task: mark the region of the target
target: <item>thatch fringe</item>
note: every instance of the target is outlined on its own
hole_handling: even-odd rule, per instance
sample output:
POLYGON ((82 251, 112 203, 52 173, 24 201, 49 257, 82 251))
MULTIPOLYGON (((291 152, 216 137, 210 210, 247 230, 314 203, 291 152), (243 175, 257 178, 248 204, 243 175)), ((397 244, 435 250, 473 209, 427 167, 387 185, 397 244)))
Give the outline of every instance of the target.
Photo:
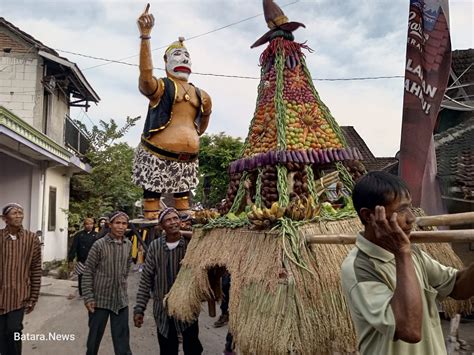
POLYGON ((180 269, 179 274, 180 282, 175 282, 172 288, 163 301, 167 306, 171 314, 175 314, 178 318, 186 322, 190 322, 198 318, 201 308, 201 302, 205 299, 211 299, 213 295, 209 283, 206 271, 182 265, 180 269), (175 311, 173 307, 177 304, 179 304, 179 311, 175 311), (171 298, 172 302, 167 301, 171 298))
POLYGON ((239 292, 233 290, 244 284, 257 283, 263 285, 264 289, 275 289, 278 282, 278 276, 282 268, 282 248, 277 232, 257 232, 244 229, 216 229, 209 232, 199 230, 195 231, 192 241, 188 247, 186 255, 182 262, 181 270, 167 298, 169 313, 183 320, 195 319, 195 310, 200 309, 202 300, 208 298, 212 293, 207 276, 207 271, 212 268, 220 266, 225 266, 232 276, 232 295, 230 305, 232 310, 232 303, 239 299, 239 292))
MULTIPOLYGON (((253 231, 242 229, 232 230, 217 229, 207 232, 197 230, 189 246, 177 279, 167 298, 167 304, 170 315, 189 321, 197 317, 203 300, 209 298, 212 293, 206 271, 217 266, 225 266, 232 276, 229 310, 230 316, 229 328, 242 354, 287 354, 290 350, 300 354, 323 354, 335 351, 349 352, 356 348, 355 333, 340 285, 340 267, 348 252, 354 246, 316 244, 303 246, 300 253, 310 271, 305 270, 288 261, 283 255, 281 239, 277 232, 253 231)), ((357 218, 339 221, 305 225, 299 228, 301 236, 311 234, 355 233, 363 228, 357 218)), ((448 244, 425 245, 426 250, 443 264, 460 267, 461 263, 448 244)), ((444 309, 449 312, 467 310, 468 304, 451 301, 444 303, 444 309)))

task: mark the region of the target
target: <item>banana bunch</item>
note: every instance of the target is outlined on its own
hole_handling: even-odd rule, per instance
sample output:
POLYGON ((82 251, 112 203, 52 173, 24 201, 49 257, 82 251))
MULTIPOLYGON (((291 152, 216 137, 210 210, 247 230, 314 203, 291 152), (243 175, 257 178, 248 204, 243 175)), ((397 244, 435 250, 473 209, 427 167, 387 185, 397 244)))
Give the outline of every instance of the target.
POLYGON ((211 219, 215 219, 219 217, 221 217, 220 216, 219 212, 211 210, 204 209, 196 212, 194 218, 195 218, 197 223, 201 224, 205 224, 209 222, 211 219))
POLYGON ((307 197, 297 198, 291 201, 287 207, 285 213, 286 216, 291 219, 297 221, 306 220, 310 220, 315 217, 319 214, 319 209, 316 205, 312 196, 307 197))
POLYGON ((274 202, 271 206, 271 208, 260 208, 253 204, 250 211, 247 214, 249 221, 259 228, 265 228, 269 227, 280 218, 283 217, 286 209, 279 206, 278 202, 274 202))

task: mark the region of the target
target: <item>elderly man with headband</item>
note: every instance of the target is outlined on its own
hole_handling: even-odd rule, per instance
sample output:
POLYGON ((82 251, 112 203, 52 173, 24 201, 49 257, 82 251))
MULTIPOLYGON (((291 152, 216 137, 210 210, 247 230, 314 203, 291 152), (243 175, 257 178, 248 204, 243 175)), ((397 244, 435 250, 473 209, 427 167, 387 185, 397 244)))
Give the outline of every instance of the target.
POLYGON ((173 208, 165 208, 159 216, 159 222, 165 234, 151 243, 142 273, 134 309, 134 320, 135 326, 140 328, 143 323, 145 310, 150 297, 150 292, 153 288, 153 313, 157 329, 160 354, 178 355, 178 335, 182 333, 183 341, 183 350, 185 355, 197 355, 202 353, 203 349, 198 337, 199 333, 198 322, 184 323, 169 316, 163 302, 164 297, 170 290, 175 281, 180 268, 180 264, 185 255, 189 240, 185 239, 180 231, 181 220, 178 211, 173 208))
POLYGON ((24 210, 22 206, 16 203, 10 203, 2 208, 2 218, 6 224, 5 228, 0 230, 0 354, 16 355, 21 353, 21 337, 16 336, 22 332, 24 314, 32 312, 38 300, 41 283, 41 248, 39 239, 34 233, 24 229, 22 225, 24 214, 24 210))
POLYGON ((117 211, 110 215, 109 220, 110 232, 93 244, 86 261, 82 283, 84 302, 89 314, 89 333, 87 341, 87 355, 96 355, 99 350, 101 340, 110 316, 111 329, 114 351, 116 355, 126 355, 131 354, 129 342, 129 321, 127 286, 127 281, 132 261, 131 254, 131 242, 124 237, 128 225, 129 217, 125 212, 117 211))
POLYGON ((197 187, 198 181, 197 173, 198 167, 199 136, 203 134, 208 126, 212 105, 209 95, 203 90, 199 89, 187 81, 191 72, 191 59, 188 51, 183 43, 184 37, 171 44, 166 50, 164 57, 167 77, 159 79, 153 76, 153 65, 150 45, 151 33, 154 23, 154 16, 148 13, 149 4, 138 20, 141 41, 139 66, 140 70, 139 85, 140 92, 149 99, 148 111, 140 143, 135 154, 133 173, 133 182, 144 190, 144 217, 148 219, 156 219, 160 208, 160 198, 162 193, 173 193, 175 201, 175 207, 180 211, 189 210, 189 191, 197 187))

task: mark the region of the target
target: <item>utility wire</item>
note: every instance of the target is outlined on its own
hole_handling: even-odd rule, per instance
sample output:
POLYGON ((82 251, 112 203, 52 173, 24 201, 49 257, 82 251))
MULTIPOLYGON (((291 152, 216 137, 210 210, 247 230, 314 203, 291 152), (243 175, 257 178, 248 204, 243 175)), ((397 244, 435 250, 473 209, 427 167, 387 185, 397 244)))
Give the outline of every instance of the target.
MULTIPOLYGON (((95 60, 105 61, 107 63, 104 63, 82 69, 83 71, 114 63, 135 67, 140 66, 135 63, 124 62, 124 60, 139 56, 136 54, 116 60, 102 57, 93 56, 61 49, 55 49, 58 51, 95 60)), ((405 76, 397 75, 392 76, 375 76, 361 77, 339 78, 312 78, 313 81, 361 81, 368 80, 391 79, 402 78, 405 76)), ((210 31, 187 38, 186 41, 192 40, 221 30, 247 21, 263 15, 263 12, 246 18, 215 29, 210 31)), ((223 74, 209 73, 193 72, 193 75, 241 79, 258 80, 261 78, 259 77, 239 75, 223 74)), ((282 7, 286 7, 299 2, 299 0, 283 5, 282 7)), ((170 45, 165 45, 163 46, 152 49, 152 51, 166 48, 170 45)), ((165 69, 160 67, 154 67, 155 70, 165 71, 165 69)))
POLYGON ((92 127, 96 126, 96 125, 84 109, 81 108, 80 111, 84 114, 80 117, 83 118, 85 116, 89 121, 91 123, 92 127))
MULTIPOLYGON (((188 41, 205 36, 206 35, 210 34, 241 23, 245 22, 263 15, 263 13, 259 13, 259 14, 251 16, 247 18, 229 24, 215 29, 207 32, 186 38, 185 40, 188 41)), ((104 63, 82 69, 85 70, 83 71, 111 64, 112 61, 108 63, 104 63)), ((120 62, 127 59, 133 58, 138 56, 138 53, 133 55, 129 56, 116 60, 120 62)), ((286 7, 290 6, 299 2, 299 0, 297 0, 290 3, 280 6, 282 7, 286 7)), ((154 51, 166 48, 170 45, 163 45, 163 46, 152 49, 154 51)), ((63 51, 64 52, 68 53, 67 51, 63 51)))
MULTIPOLYGON (((392 76, 376 76, 360 77, 338 78, 312 78, 313 81, 356 81, 371 80, 386 79, 405 78, 401 75, 394 75, 392 76)), ((237 75, 211 73, 192 72, 193 75, 220 77, 229 78, 247 79, 256 80, 260 79, 260 77, 237 75)), ((133 63, 123 62, 119 60, 112 60, 105 58, 92 56, 74 52, 67 51, 56 49, 67 53, 93 59, 116 63, 131 66, 138 67, 138 64, 133 63)), ((155 70, 165 71, 165 69, 160 67, 154 67, 155 70)))
POLYGON ((360 77, 340 78, 312 78, 313 81, 361 81, 370 80, 389 79, 404 78, 404 76, 402 75, 395 75, 391 76, 380 76, 360 77))

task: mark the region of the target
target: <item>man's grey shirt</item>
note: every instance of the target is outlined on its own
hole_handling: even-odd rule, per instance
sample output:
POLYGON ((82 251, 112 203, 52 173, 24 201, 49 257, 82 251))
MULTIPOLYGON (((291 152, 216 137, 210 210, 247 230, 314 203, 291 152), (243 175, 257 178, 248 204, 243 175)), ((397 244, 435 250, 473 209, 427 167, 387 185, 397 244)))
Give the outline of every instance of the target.
POLYGON ((170 290, 175 281, 181 265, 181 262, 185 255, 188 242, 183 236, 179 241, 178 247, 170 251, 166 243, 166 237, 164 236, 153 241, 150 246, 147 254, 139 285, 134 313, 143 314, 149 301, 151 291, 153 296, 153 312, 159 333, 165 337, 168 337, 169 327, 169 322, 173 321, 179 334, 191 324, 181 322, 170 317, 167 312, 166 308, 163 304, 163 300, 165 296, 170 290))
POLYGON ((127 283, 128 274, 132 263, 131 253, 132 245, 130 241, 125 238, 121 241, 113 239, 110 234, 96 241, 92 246, 85 264, 85 271, 82 278, 82 285, 85 304, 95 301, 97 308, 104 308, 112 311, 118 314, 119 310, 128 306, 127 283))

